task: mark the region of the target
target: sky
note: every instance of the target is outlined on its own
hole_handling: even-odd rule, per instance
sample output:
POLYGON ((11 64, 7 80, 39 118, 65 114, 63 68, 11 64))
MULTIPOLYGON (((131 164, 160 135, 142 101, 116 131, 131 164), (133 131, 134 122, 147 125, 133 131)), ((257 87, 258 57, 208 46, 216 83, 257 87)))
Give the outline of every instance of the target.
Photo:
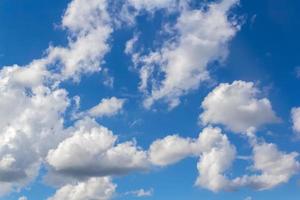
POLYGON ((1 0, 0 6, 0 200, 134 200, 138 199, 161 200, 169 199, 176 200, 267 200, 298 200, 300 183, 300 89, 300 42, 299 1, 269 0, 252 1, 238 0, 64 0, 57 1, 45 0, 1 0))

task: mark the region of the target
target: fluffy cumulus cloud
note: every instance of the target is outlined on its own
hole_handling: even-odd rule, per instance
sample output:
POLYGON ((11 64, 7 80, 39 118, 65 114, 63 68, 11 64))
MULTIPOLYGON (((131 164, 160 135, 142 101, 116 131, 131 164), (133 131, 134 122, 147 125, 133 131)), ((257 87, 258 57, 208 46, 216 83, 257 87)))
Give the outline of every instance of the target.
POLYGON ((70 184, 66 185, 57 190, 53 197, 48 198, 48 200, 63 200, 61 199, 70 200, 108 200, 112 198, 116 188, 116 185, 112 183, 110 178, 105 177, 103 178, 92 178, 85 181, 82 181, 74 185, 70 184))
POLYGON ((291 114, 293 125, 293 129, 296 133, 300 134, 300 108, 293 108, 291 112, 291 114))
MULTIPOLYGON (((209 4, 207 10, 203 9, 196 10, 192 9, 186 4, 180 6, 181 13, 177 20, 176 24, 170 30, 176 32, 175 36, 165 42, 160 49, 155 50, 148 55, 143 55, 133 54, 139 58, 135 60, 137 65, 141 65, 140 73, 141 81, 140 89, 146 93, 146 99, 144 102, 145 107, 149 108, 156 100, 163 100, 168 103, 169 107, 172 108, 178 105, 180 101, 180 97, 192 90, 197 89, 202 82, 209 79, 209 72, 207 68, 209 63, 216 60, 223 60, 227 54, 227 43, 235 34, 238 29, 234 22, 228 19, 228 13, 231 7, 237 4, 238 0, 225 0, 209 4), (163 75, 163 79, 153 76, 157 71, 163 75)), ((168 1, 162 1, 162 4, 171 3, 168 1)))
POLYGON ((297 161, 298 153, 294 152, 290 153, 281 152, 275 144, 262 142, 263 143, 259 143, 255 142, 253 146, 253 163, 252 170, 260 172, 260 174, 248 175, 235 179, 234 182, 237 186, 248 186, 260 190, 264 190, 269 189, 284 183, 288 182, 291 177, 297 173, 299 173, 300 167, 300 163, 297 161))
POLYGON ((227 190, 231 189, 231 185, 230 180, 226 177, 225 173, 231 166, 236 156, 236 151, 235 147, 231 144, 226 136, 222 134, 220 129, 207 128, 209 129, 205 129, 199 137, 198 142, 199 147, 202 148, 202 153, 199 161, 197 167, 199 172, 199 176, 196 181, 196 185, 206 188, 213 191, 227 190))
POLYGON ((253 183, 255 187, 259 187, 259 189, 268 189, 282 183, 286 183, 291 177, 299 171, 299 164, 296 158, 299 154, 295 152, 287 153, 279 151, 276 145, 265 143, 261 143, 263 144, 258 144, 254 146, 254 169, 262 172, 262 174, 254 179, 253 183))
POLYGON ((0 180, 1 186, 0 191, 0 195, 19 189, 35 179, 38 173, 41 165, 49 150, 57 146, 71 131, 64 129, 64 115, 70 103, 67 91, 59 87, 60 81, 71 78, 78 79, 82 73, 98 71, 101 59, 109 48, 106 41, 111 31, 108 20, 108 15, 106 11, 106 1, 98 1, 98 0, 88 5, 82 1, 72 1, 69 5, 63 18, 63 27, 67 29, 70 35, 68 47, 50 47, 45 57, 33 61, 29 64, 25 66, 21 66, 15 65, 2 67, 0 74, 0 115, 1 119, 0 126, 0 180))
POLYGON ((221 129, 209 127, 202 131, 197 139, 186 138, 182 138, 176 135, 168 136, 163 139, 155 141, 150 147, 149 153, 150 155, 150 159, 155 165, 162 166, 170 165, 183 159, 189 156, 199 157, 199 161, 197 165, 199 176, 196 181, 196 185, 210 190, 215 191, 230 189, 230 180, 227 179, 225 173, 230 167, 236 156, 236 149, 229 141, 226 135, 222 134, 221 129))
POLYGON ((1 132, 0 137, 0 182, 3 187, 0 188, 0 193, 5 193, 23 186, 34 179, 38 172, 41 160, 40 158, 46 155, 48 149, 54 146, 57 141, 64 137, 63 128, 63 117, 62 115, 69 104, 67 93, 64 89, 55 88, 51 88, 44 84, 47 79, 47 72, 43 67, 43 61, 33 61, 30 65, 23 67, 16 66, 4 67, 0 73, 0 88, 1 92, 0 109, 0 114, 1 118, 0 127, 1 132))
POLYGON ((61 142, 56 148, 49 151, 47 158, 48 163, 58 172, 75 177, 105 176, 110 175, 118 175, 127 173, 131 171, 144 170, 148 168, 148 164, 146 152, 142 151, 135 143, 131 141, 123 143, 116 144, 117 137, 108 129, 99 125, 91 119, 88 118, 78 122, 75 126, 75 131, 72 135, 61 142))
POLYGON ((227 136, 223 134, 220 128, 215 128, 209 127, 202 130, 197 139, 183 138, 176 135, 171 135, 153 142, 149 149, 150 160, 154 165, 161 166, 166 166, 177 162, 187 157, 195 157, 199 158, 197 166, 199 174, 198 178, 196 180, 195 185, 216 192, 223 190, 228 191, 232 191, 244 187, 249 187, 258 190, 264 190, 273 188, 281 184, 288 182, 290 178, 300 172, 300 163, 297 161, 298 153, 294 152, 288 153, 280 151, 275 144, 263 142, 257 142, 257 137, 253 134, 249 137, 249 141, 253 149, 253 153, 252 160, 253 164, 251 167, 253 173, 251 173, 234 178, 229 178, 227 174, 236 158, 237 151, 235 146, 231 144, 227 136))
POLYGON ((251 128, 258 128, 262 125, 269 123, 279 122, 279 120, 272 108, 270 101, 266 98, 260 98, 259 96, 260 92, 258 88, 256 88, 252 82, 235 81, 231 84, 225 83, 218 86, 211 92, 207 95, 201 105, 203 112, 200 116, 200 120, 204 125, 209 124, 221 124, 225 126, 231 130, 235 132, 245 132, 251 128))
MULTIPOLYGON (((59 187, 49 200, 110 200, 117 189, 112 180, 115 176, 127 174, 131 172, 150 170, 154 167, 168 166, 188 157, 195 157, 198 161, 197 167, 199 174, 195 181, 195 185, 214 191, 234 189, 245 186, 261 189, 268 189, 286 182, 299 171, 298 153, 288 153, 278 150, 277 145, 250 140, 253 149, 252 166, 254 173, 231 179, 227 174, 236 157, 236 148, 222 132, 220 128, 205 127, 196 138, 182 137, 178 135, 170 135, 154 141, 147 150, 143 150, 135 140, 120 142, 118 138, 112 131, 98 123, 95 118, 115 115, 122 112, 125 100, 114 97, 101 100, 99 104, 86 111, 80 112, 79 107, 75 112, 76 118, 69 116, 69 110, 73 106, 71 98, 76 99, 79 106, 79 98, 71 97, 61 84, 70 78, 78 82, 83 74, 101 71, 104 57, 110 48, 110 37, 114 30, 121 27, 120 23, 133 25, 129 15, 135 16, 142 12, 152 13, 159 9, 166 9, 171 12, 176 10, 178 15, 173 26, 164 26, 172 35, 170 39, 166 39, 161 47, 146 54, 135 52, 134 43, 138 41, 138 36, 128 43, 126 53, 133 55, 133 59, 140 74, 141 82, 139 87, 145 94, 146 98, 144 102, 145 107, 150 108, 157 100, 163 100, 172 108, 178 105, 182 96, 198 88, 203 81, 210 79, 208 65, 213 61, 222 61, 227 56, 227 45, 238 29, 236 22, 229 17, 230 10, 237 4, 239 0, 224 0, 207 3, 205 8, 197 9, 191 8, 187 1, 159 0, 126 0, 123 7, 115 9, 121 12, 110 13, 114 5, 105 0, 90 0, 88 4, 83 0, 73 0, 69 4, 62 18, 61 27, 67 31, 68 41, 67 46, 50 46, 43 57, 23 66, 16 65, 1 67, 0 75, 0 195, 19 190, 35 180, 43 164, 49 176, 58 177, 65 180, 55 187, 59 187), (134 13, 130 13, 129 7, 134 9, 134 13)), ((257 128, 267 123, 278 122, 277 118, 268 99, 260 98, 258 89, 250 82, 236 81, 231 84, 220 84, 202 102, 203 113, 199 116, 203 125, 220 124, 235 132, 244 132, 252 128, 257 128)), ((295 108, 291 111, 295 131, 300 132, 299 124, 299 108, 295 108)), ((130 194, 140 197, 153 195, 153 190, 140 189, 130 194)))
POLYGON ((159 166, 164 166, 177 162, 182 159, 185 158, 190 155, 193 154, 193 150, 192 145, 193 141, 191 139, 187 138, 181 138, 180 136, 176 135, 171 135, 161 139, 157 140, 152 143, 149 150, 149 154, 151 162, 159 166))
POLYGON ((89 110, 88 113, 90 116, 95 117, 112 116, 118 114, 122 109, 124 105, 125 101, 124 99, 119 99, 115 97, 111 97, 111 98, 104 99, 103 98, 99 104, 89 110))
POLYGON ((112 29, 110 18, 107 10, 108 4, 106 0, 91 0, 88 5, 84 0, 74 0, 69 5, 62 19, 62 25, 70 34, 69 43, 67 47, 49 47, 47 58, 49 64, 55 63, 59 63, 61 73, 59 75, 60 79, 66 79, 71 78, 77 80, 82 73, 90 73, 100 71, 100 64, 102 63, 104 55, 108 52, 109 48, 108 40, 113 28, 112 29))

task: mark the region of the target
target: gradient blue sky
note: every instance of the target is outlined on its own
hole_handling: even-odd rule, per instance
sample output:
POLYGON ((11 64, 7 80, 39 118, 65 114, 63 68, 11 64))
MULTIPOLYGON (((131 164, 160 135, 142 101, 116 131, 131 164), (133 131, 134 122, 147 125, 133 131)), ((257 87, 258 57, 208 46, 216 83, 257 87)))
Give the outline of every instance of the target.
MULTIPOLYGON (((183 137, 197 138, 199 133, 205 126, 200 124, 198 117, 204 111, 200 104, 208 94, 221 83, 231 83, 236 80, 254 83, 262 92, 261 96, 268 98, 272 104, 272 109, 280 119, 280 123, 266 124, 256 131, 256 135, 268 143, 274 143, 283 152, 300 152, 299 141, 293 128, 293 122, 291 116, 291 109, 300 105, 300 78, 296 71, 300 69, 300 20, 300 2, 296 0, 259 0, 253 1, 241 0, 239 4, 232 9, 230 15, 234 15, 241 27, 228 43, 228 55, 222 62, 212 61, 209 65, 209 72, 211 76, 211 80, 181 96, 181 104, 170 110, 165 102, 159 101, 149 109, 143 108, 143 101, 145 97, 138 87, 140 80, 138 72, 133 66, 132 58, 124 53, 126 42, 138 33, 139 39, 136 45, 146 49, 152 49, 160 45, 169 37, 157 35, 164 23, 174 23, 180 12, 167 16, 165 8, 156 10, 151 14, 144 12, 136 17, 134 25, 121 28, 113 32, 109 39, 111 50, 104 56, 102 65, 107 71, 95 72, 81 75, 80 81, 75 83, 70 78, 61 82, 59 87, 66 90, 70 99, 76 96, 80 96, 80 109, 76 112, 82 112, 96 105, 104 98, 116 97, 126 99, 121 112, 114 116, 96 118, 97 122, 111 130, 119 137, 118 142, 122 142, 135 139, 138 145, 145 150, 156 140, 172 134, 179 134, 183 137), (113 76, 113 86, 108 86, 102 83, 113 76)), ((164 200, 168 199, 177 200, 196 200, 200 199, 213 200, 223 199, 238 200, 264 200, 268 199, 277 200, 298 200, 300 196, 299 172, 292 176, 287 182, 275 186, 270 189, 261 191, 247 187, 242 187, 232 191, 222 191, 214 192, 194 185, 198 174, 197 167, 197 159, 188 157, 170 166, 159 167, 155 166, 145 172, 134 171, 128 174, 120 176, 113 176, 113 181, 117 186, 113 199, 131 200, 138 199, 164 200), (154 191, 151 196, 139 197, 129 192, 142 189, 154 191)), ((71 1, 35 0, 1 0, 0 5, 0 66, 11 66, 15 64, 25 66, 33 60, 45 57, 45 50, 50 46, 68 46, 68 30, 61 28, 62 17, 71 1)), ((17 200, 22 196, 26 196, 30 200, 42 200, 54 195, 57 188, 45 183, 44 176, 48 173, 47 164, 43 163, 39 170, 39 175, 28 184, 3 196, 0 200, 17 200)), ((237 149, 238 155, 250 156, 252 151, 245 136, 235 133, 223 124, 213 124, 221 128, 231 142, 237 149)), ((247 167, 251 166, 251 161, 237 159, 226 173, 227 177, 235 177, 244 175, 247 171, 247 167)), ((76 120, 69 118, 72 108, 68 108, 64 115, 65 127, 72 126, 76 120)), ((197 9, 197 1, 193 1, 190 9, 197 9)), ((201 5, 213 1, 201 1, 201 5)))

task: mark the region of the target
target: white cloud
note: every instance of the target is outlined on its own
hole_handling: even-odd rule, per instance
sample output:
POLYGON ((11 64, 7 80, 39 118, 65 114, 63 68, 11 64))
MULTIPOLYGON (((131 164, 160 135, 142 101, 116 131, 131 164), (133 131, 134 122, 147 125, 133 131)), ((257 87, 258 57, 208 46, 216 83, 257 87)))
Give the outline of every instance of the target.
POLYGON ((139 147, 136 146, 135 142, 127 142, 116 144, 117 138, 111 131, 106 128, 99 125, 94 121, 88 118, 87 118, 75 124, 74 131, 75 131, 71 137, 67 138, 58 145, 58 147, 49 151, 47 158, 48 163, 58 172, 74 177, 84 177, 101 176, 125 174, 132 171, 144 170, 148 168, 148 164, 146 152, 142 151, 139 147))
POLYGON ((296 174, 299 169, 299 164, 296 160, 298 153, 293 152, 289 153, 282 152, 278 150, 276 145, 263 143, 258 145, 254 146, 254 169, 258 170, 262 172, 261 176, 254 183, 261 189, 268 189, 282 183, 286 183, 294 174, 296 174))
POLYGON ((23 196, 18 199, 19 200, 28 200, 28 198, 24 196, 23 196))
POLYGON ((235 81, 231 84, 224 83, 218 86, 211 92, 208 94, 202 103, 203 112, 200 116, 200 119, 203 124, 220 124, 224 125, 228 128, 235 132, 246 132, 250 128, 258 128, 263 125, 269 123, 275 123, 279 121, 275 113, 272 109, 270 101, 266 98, 259 98, 260 91, 256 88, 252 82, 235 81))
POLYGON ((53 148, 70 133, 64 129, 64 120, 63 115, 70 103, 68 96, 67 91, 58 87, 61 80, 72 78, 78 80, 81 74, 98 71, 104 54, 108 51, 109 47, 107 40, 112 30, 106 8, 106 1, 98 0, 91 1, 88 5, 85 1, 79 0, 75 0, 70 3, 62 20, 62 26, 68 31, 69 37, 69 43, 67 47, 49 47, 46 57, 32 61, 29 65, 20 67, 18 65, 3 67, 0 72, 0 132, 0 180, 1 186, 0 191, 0 195, 20 188, 33 181, 39 171, 40 165, 44 158, 47 154, 49 149, 53 148))
POLYGON ((290 153, 280 152, 275 144, 262 143, 258 143, 255 134, 250 135, 250 143, 253 148, 253 164, 250 168, 255 172, 231 179, 225 174, 232 166, 233 163, 236 158, 236 148, 231 144, 226 135, 222 134, 221 129, 209 127, 202 130, 197 139, 185 138, 180 137, 177 135, 171 135, 153 142, 149 149, 149 157, 153 165, 162 166, 173 164, 189 156, 199 157, 197 168, 199 172, 195 185, 216 192, 221 190, 230 191, 238 189, 242 187, 251 187, 257 190, 263 190, 270 189, 284 183, 288 182, 290 178, 300 172, 300 165, 296 158, 298 157, 298 153, 294 152, 290 153))
POLYGON ((138 197, 148 197, 152 196, 154 192, 153 189, 146 190, 144 189, 138 189, 140 190, 131 191, 124 194, 127 195, 132 195, 138 197))
POLYGON ((102 61, 104 55, 108 52, 109 48, 108 44, 106 42, 111 31, 109 28, 103 27, 94 30, 90 33, 86 35, 78 37, 76 41, 71 41, 68 48, 60 47, 50 47, 49 52, 48 58, 51 62, 58 62, 60 67, 62 65, 61 75, 61 79, 66 79, 70 78, 78 80, 81 74, 86 73, 90 73, 100 71, 100 65, 102 61))
POLYGON ((100 71, 104 55, 109 51, 110 47, 108 40, 113 30, 110 17, 107 11, 107 0, 91 0, 88 5, 84 0, 72 0, 70 3, 62 19, 62 26, 69 32, 69 43, 67 47, 50 47, 48 50, 48 54, 46 58, 49 66, 55 65, 59 73, 56 77, 60 80, 69 79, 79 80, 81 74, 100 71))
POLYGON ((128 0, 129 3, 138 10, 140 10, 144 9, 150 11, 156 9, 170 7, 176 5, 176 1, 172 0, 128 0))
MULTIPOLYGON (((81 74, 99 71, 104 55, 109 49, 108 39, 112 30, 110 18, 107 12, 107 0, 94 0, 87 3, 83 0, 73 0, 69 5, 62 19, 62 25, 68 32, 68 47, 50 47, 45 57, 32 61, 29 65, 21 67, 17 65, 2 67, 0 73, 0 195, 6 194, 11 191, 18 190, 34 180, 38 173, 41 165, 50 149, 54 149, 62 141, 61 145, 70 141, 76 143, 77 135, 69 136, 75 132, 73 127, 64 129, 64 115, 70 103, 67 91, 58 87, 61 81, 70 78, 78 80, 81 74), (65 141, 66 136, 69 140, 65 141)), ((134 142, 126 142, 111 147, 102 155, 108 164, 101 169, 116 172, 122 172, 144 168, 147 162, 140 163, 146 157, 145 153, 138 148, 134 142), (121 166, 119 162, 126 162, 126 166, 121 166)), ((99 145, 92 142, 93 137, 100 138, 102 137, 94 133, 82 133, 86 138, 83 142, 99 145)), ((87 148, 91 157, 102 151, 106 144, 94 149, 87 148)), ((121 104, 116 104, 112 113, 117 112, 121 104)), ((94 129, 106 129, 95 125, 94 129)), ((103 114, 108 114, 107 109, 103 114)), ((111 136, 114 141, 116 136, 111 136)))
POLYGON ((0 157, 0 184, 1 182, 0 195, 15 189, 19 189, 33 180, 37 176, 41 162, 41 158, 47 154, 48 149, 54 146, 60 139, 64 137, 63 128, 63 119, 62 115, 69 104, 66 91, 62 89, 48 87, 43 83, 48 81, 48 73, 43 67, 43 60, 33 62, 27 66, 22 67, 16 66, 4 67, 0 72, 0 157), (29 75, 28 77, 23 77, 29 75))
POLYGON ((56 192, 53 197, 48 198, 48 200, 108 200, 112 199, 114 192, 115 194, 116 185, 112 183, 110 178, 105 177, 103 178, 91 178, 86 181, 80 182, 76 184, 69 184, 62 187, 57 191, 56 192))
POLYGON ((70 35, 68 47, 50 47, 46 57, 33 61, 27 66, 20 66, 16 65, 3 67, 0 72, 0 143, 0 195, 3 195, 11 191, 20 189, 35 179, 39 172, 40 166, 48 152, 49 149, 56 147, 58 143, 68 135, 69 131, 64 129, 64 120, 63 115, 70 103, 67 91, 58 87, 60 85, 55 81, 59 81, 70 78, 78 79, 82 73, 97 71, 104 55, 109 48, 107 42, 111 29, 108 23, 105 9, 106 5, 101 1, 96 1, 88 5, 83 1, 72 1, 63 18, 63 26, 68 29, 70 35), (90 21, 80 21, 77 17, 83 20, 89 19, 90 21), (95 15, 91 11, 100 15, 95 15))
POLYGON ((89 4, 88 4, 83 0, 73 0, 73 1, 69 3, 68 7, 62 19, 62 25, 74 33, 78 33, 83 34, 87 33, 94 29, 95 27, 99 27, 104 25, 110 21, 110 17, 107 11, 107 8, 108 4, 106 0, 91 0, 89 4))
POLYGON ((93 117, 98 117, 109 116, 107 117, 113 116, 119 113, 123 108, 125 101, 124 99, 119 99, 115 97, 110 97, 112 98, 108 98, 102 99, 100 103, 88 111, 88 114, 93 117))
POLYGON ((180 102, 180 97, 193 90, 197 89, 202 82, 209 79, 209 73, 206 66, 212 61, 217 60, 223 60, 227 54, 227 43, 235 35, 237 28, 233 22, 229 20, 227 14, 228 10, 238 2, 237 0, 224 0, 217 3, 210 3, 208 11, 202 9, 196 10, 191 10, 188 6, 184 6, 178 19, 173 31, 177 33, 175 37, 165 42, 162 48, 139 58, 139 62, 143 65, 140 72, 141 80, 141 89, 148 95, 144 102, 145 108, 150 108, 155 101, 159 100, 163 100, 168 103, 170 108, 177 106, 180 102), (164 75, 163 80, 154 77, 154 70, 158 64, 159 68, 159 73, 164 75))
POLYGON ((63 25, 70 32, 69 45, 67 48, 59 47, 51 47, 48 51, 48 55, 41 59, 32 61, 29 65, 21 67, 16 65, 12 66, 3 67, 0 72, 0 132, 0 180, 1 186, 0 191, 0 195, 16 190, 23 187, 33 180, 37 175, 41 164, 49 149, 53 148, 70 133, 63 126, 64 120, 63 115, 70 103, 66 90, 58 88, 57 80, 62 80, 71 77, 75 79, 79 78, 81 73, 98 71, 102 57, 108 49, 107 40, 111 31, 107 21, 107 14, 105 10, 106 5, 101 1, 96 1, 88 5, 83 1, 72 1, 63 18, 63 25), (52 71, 55 65, 61 71, 57 74, 57 70, 52 71), (89 19, 91 21, 80 21, 79 18, 83 20, 89 19), (99 14, 95 16, 92 12, 99 14))
POLYGON ((138 34, 134 34, 133 38, 132 38, 126 42, 125 48, 124 52, 127 54, 129 54, 129 55, 134 53, 134 47, 137 42, 138 42, 139 36, 138 34))
MULTIPOLYGON (((50 47, 45 57, 31 62, 29 65, 21 67, 16 65, 1 68, 0 76, 0 195, 22 188, 36 178, 42 163, 48 163, 49 172, 59 176, 67 182, 49 200, 65 199, 76 200, 110 200, 117 186, 111 182, 111 176, 149 169, 151 165, 164 166, 175 163, 189 156, 199 157, 198 168, 199 174, 196 185, 215 191, 230 189, 233 187, 252 186, 258 189, 268 189, 288 181, 299 169, 299 164, 296 160, 297 153, 286 153, 279 151, 275 145, 263 143, 254 145, 253 168, 261 174, 251 176, 247 175, 233 180, 229 179, 226 174, 236 156, 235 148, 218 128, 205 128, 196 139, 181 137, 177 135, 168 136, 160 140, 154 141, 147 152, 138 147, 135 141, 118 142, 118 138, 111 131, 95 122, 91 117, 111 116, 121 112, 125 100, 116 98, 104 99, 96 106, 87 111, 89 116, 76 122, 74 126, 65 127, 64 115, 70 103, 67 90, 59 88, 61 81, 68 79, 78 80, 82 74, 100 71, 104 56, 110 50, 109 39, 113 30, 112 19, 108 12, 108 4, 106 0, 91 0, 88 5, 85 0, 72 0, 62 19, 62 25, 68 32, 68 47, 50 47)), ((173 28, 179 36, 167 41, 161 49, 142 57, 144 64, 140 70, 141 80, 140 88, 148 94, 144 105, 149 108, 156 100, 165 100, 171 108, 179 104, 181 96, 199 87, 202 81, 209 79, 208 65, 211 61, 225 59, 227 52, 227 43, 236 34, 237 26, 228 17, 228 10, 236 4, 238 0, 225 0, 209 4, 208 10, 192 10, 186 6, 180 8, 182 12, 173 28), (153 77, 156 64, 160 65, 159 73, 165 75, 163 81, 153 77)), ((278 121, 268 99, 257 97, 258 90, 250 83, 239 81, 232 84, 222 84, 206 97, 202 105, 205 110, 200 119, 206 124, 222 124, 235 131, 244 131, 251 127, 258 127, 266 123, 278 121)), ((128 0, 136 9, 152 11, 156 9, 172 7, 174 1, 170 0, 128 0)), ((139 197, 152 195, 153 191, 141 189, 131 193, 139 197)), ((134 53, 133 46, 136 38, 127 44, 127 53, 134 53)), ((80 98, 74 98, 78 107, 80 98)), ((25 200, 26 196, 19 199, 25 200)))
POLYGON ((295 132, 300 134, 300 107, 298 108, 294 108, 291 110, 291 114, 293 125, 293 129, 295 132))
POLYGON ((236 156, 236 151, 234 146, 230 144, 229 140, 228 140, 227 136, 222 134, 220 129, 216 128, 207 128, 199 135, 198 144, 199 148, 201 148, 202 153, 200 157, 197 167, 199 172, 199 176, 196 181, 196 185, 213 191, 226 190, 231 189, 230 180, 226 177, 225 173, 231 166, 236 156))
POLYGON ((231 145, 227 137, 221 133, 221 129, 209 127, 204 129, 199 135, 198 139, 182 138, 176 135, 168 136, 163 139, 153 142, 149 151, 151 161, 154 165, 163 166, 169 165, 179 161, 189 156, 195 156, 200 157, 197 167, 199 172, 199 176, 196 181, 196 185, 213 191, 217 191, 231 188, 230 182, 225 175, 225 173, 230 167, 235 158, 236 154, 235 146, 231 145))
POLYGON ((159 166, 164 166, 177 162, 182 159, 193 154, 192 143, 193 141, 190 139, 182 138, 177 135, 172 135, 166 137, 162 139, 157 140, 152 143, 149 149, 149 156, 152 163, 159 166))
POLYGON ((252 165, 253 170, 260 172, 260 174, 254 175, 246 175, 240 178, 234 179, 234 184, 240 186, 238 187, 245 186, 249 186, 254 188, 258 190, 263 190, 270 189, 284 183, 288 182, 291 177, 297 173, 299 173, 300 165, 296 158, 299 154, 295 152, 287 153, 279 151, 276 145, 271 143, 257 143, 255 142, 253 146, 253 160, 254 164, 252 165))

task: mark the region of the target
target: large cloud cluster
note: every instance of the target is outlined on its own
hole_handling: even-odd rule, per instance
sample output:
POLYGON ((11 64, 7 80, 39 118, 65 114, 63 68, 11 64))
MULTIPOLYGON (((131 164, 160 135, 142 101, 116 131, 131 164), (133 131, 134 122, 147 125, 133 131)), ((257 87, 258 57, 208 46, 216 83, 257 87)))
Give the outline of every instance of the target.
POLYGON ((220 128, 216 128, 208 127, 204 129, 197 139, 183 138, 177 135, 171 135, 153 142, 149 150, 150 160, 155 164, 161 166, 172 164, 190 156, 199 157, 199 161, 197 165, 199 175, 195 184, 199 186, 213 191, 228 190, 235 190, 242 187, 250 187, 259 190, 269 189, 284 183, 288 182, 291 177, 300 172, 300 164, 297 159, 298 155, 296 152, 288 153, 280 151, 276 145, 272 143, 266 143, 263 139, 256 136, 254 131, 259 129, 261 125, 273 122, 277 122, 278 119, 273 111, 269 100, 266 97, 261 99, 257 97, 258 90, 252 82, 236 81, 231 84, 221 84, 215 88, 212 92, 207 95, 202 104, 204 110, 200 117, 207 124, 223 125, 236 132, 244 132, 248 138, 250 146, 253 150, 253 155, 251 156, 253 173, 230 179, 226 175, 226 171, 228 171, 236 159, 237 150, 230 142, 227 136, 222 133, 220 128))
POLYGON ((181 13, 177 20, 176 24, 167 31, 176 31, 177 34, 172 38, 164 43, 160 49, 155 50, 148 55, 142 55, 138 52, 134 52, 133 56, 138 57, 135 61, 135 65, 141 65, 140 73, 141 81, 140 89, 146 93, 146 98, 143 105, 149 109, 155 101, 162 100, 168 103, 170 108, 177 106, 180 102, 180 97, 193 90, 197 89, 202 82, 209 79, 209 72, 207 68, 209 63, 218 60, 223 60, 227 55, 227 44, 234 35, 238 29, 236 25, 235 21, 229 20, 227 15, 230 9, 239 2, 236 0, 226 0, 209 4, 207 10, 203 9, 196 10, 190 9, 188 5, 182 3, 181 8, 181 13), (154 76, 157 71, 161 74, 164 74, 163 79, 154 76), (159 66, 157 70, 155 66, 159 66))
MULTIPOLYGON (((260 97, 259 89, 252 82, 236 81, 232 83, 221 84, 208 94, 202 103, 203 112, 199 118, 202 124, 206 126, 196 138, 187 138, 176 135, 170 135, 152 142, 148 150, 144 150, 133 140, 121 142, 112 131, 96 122, 95 118, 113 116, 122 112, 126 100, 113 97, 102 99, 99 104, 85 111, 75 113, 74 124, 64 124, 73 100, 66 89, 62 88, 62 82, 69 79, 79 81, 83 74, 101 71, 101 65, 104 57, 110 48, 109 39, 114 30, 121 27, 125 20, 131 20, 129 24, 135 23, 132 17, 142 12, 154 12, 158 9, 166 9, 167 13, 176 12, 180 13, 175 23, 168 31, 175 33, 173 37, 165 41, 161 47, 147 54, 134 50, 134 43, 138 41, 137 36, 127 44, 126 52, 132 56, 140 75, 141 81, 139 88, 145 93, 144 106, 150 108, 156 101, 163 100, 172 108, 178 105, 182 96, 199 87, 202 82, 210 78, 208 66, 213 61, 222 61, 227 56, 227 45, 239 28, 235 21, 228 17, 229 11, 239 2, 235 0, 225 0, 207 3, 205 9, 192 9, 186 1, 164 0, 124 0, 124 5, 120 7, 120 13, 114 15, 110 12, 111 6, 107 0, 92 0, 87 4, 85 0, 72 0, 62 18, 62 27, 68 31, 68 43, 66 47, 58 46, 50 46, 44 57, 33 61, 24 67, 16 65, 2 67, 0 74, 0 195, 18 190, 36 179, 42 165, 48 170, 48 178, 53 180, 60 176, 60 181, 56 182, 57 192, 48 200, 107 200, 112 198, 117 186, 112 181, 115 176, 127 174, 133 172, 150 170, 154 167, 168 166, 188 157, 195 157, 198 161, 197 167, 199 174, 195 181, 195 185, 214 191, 237 189, 246 186, 262 190, 271 188, 287 181, 300 170, 296 152, 288 153, 279 150, 276 145, 259 140, 253 132, 265 124, 278 122, 278 118, 272 108, 270 101, 265 97, 260 97), (227 173, 233 165, 238 153, 237 149, 217 125, 221 125, 232 131, 247 133, 250 146, 253 150, 252 161, 253 173, 230 179, 227 173), (134 13, 129 13, 131 7, 134 13)), ((299 132, 299 108, 292 111, 294 130, 299 132)), ((142 190, 134 193, 138 196, 148 196, 154 193, 142 190)))

